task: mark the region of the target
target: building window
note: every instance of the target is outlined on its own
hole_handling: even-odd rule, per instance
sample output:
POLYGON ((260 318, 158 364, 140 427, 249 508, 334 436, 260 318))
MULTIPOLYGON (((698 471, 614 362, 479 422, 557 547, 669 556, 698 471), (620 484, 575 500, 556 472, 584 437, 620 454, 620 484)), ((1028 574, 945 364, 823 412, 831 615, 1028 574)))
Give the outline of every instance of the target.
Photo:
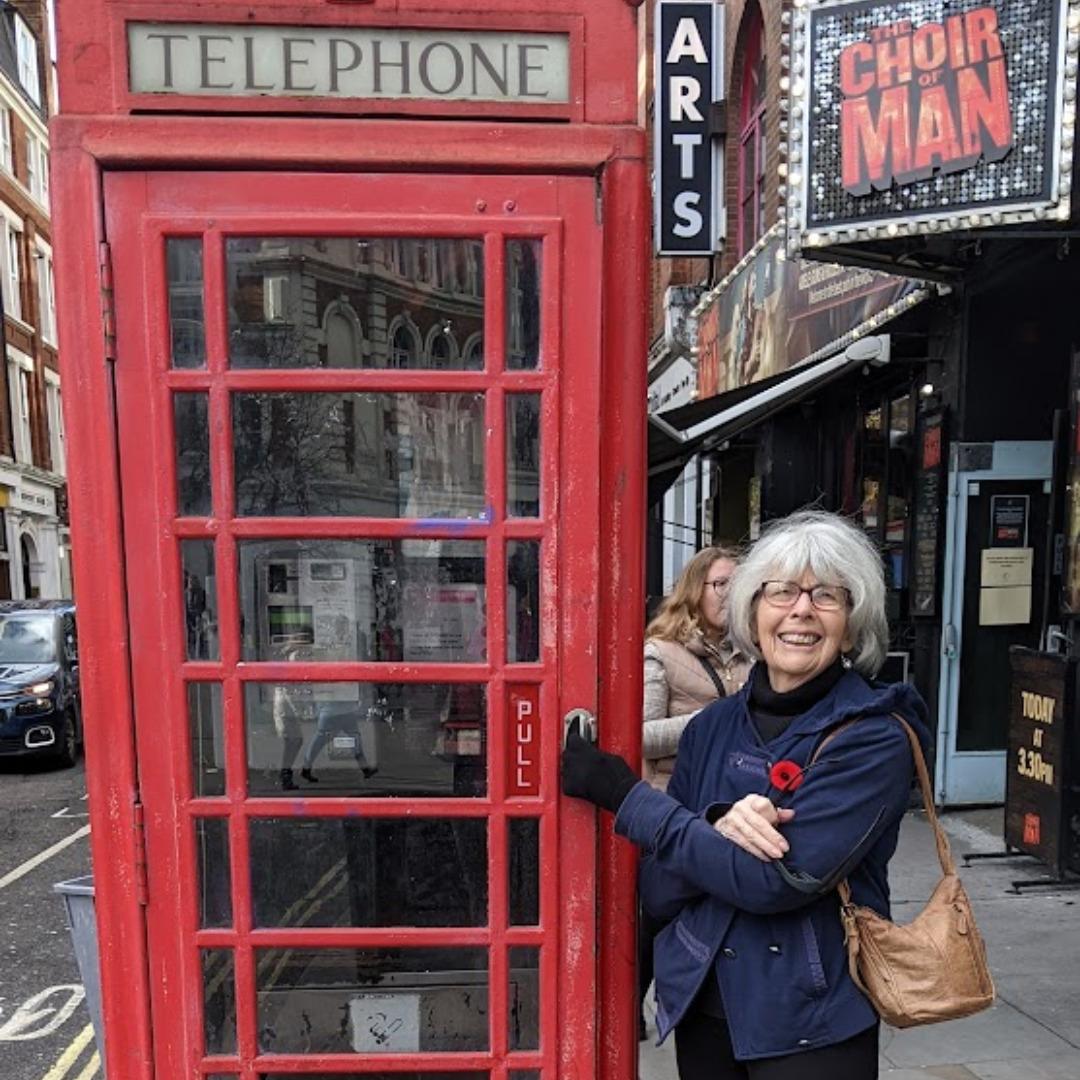
POLYGON ((37 277, 39 308, 39 330, 43 341, 56 345, 56 324, 55 291, 52 258, 44 252, 37 252, 37 277))
POLYGON ((37 42, 24 20, 16 14, 15 19, 18 74, 20 84, 35 104, 41 106, 41 94, 38 65, 37 42))
POLYGON ((20 259, 20 233, 7 222, 6 227, 6 240, 4 248, 3 300, 6 313, 18 319, 22 318, 20 259))
POLYGON ((32 197, 43 206, 48 207, 49 197, 49 159, 47 147, 44 142, 32 133, 27 132, 25 138, 25 184, 32 197))
POLYGON ((5 106, 0 106, 0 166, 10 174, 14 173, 12 150, 12 139, 11 110, 5 106))
POLYGON ((17 462, 33 464, 30 418, 30 406, 32 387, 32 360, 17 354, 8 358, 8 382, 15 458, 17 462))
POLYGON ((63 421, 61 389, 59 384, 47 376, 46 389, 47 416, 49 431, 50 452, 52 461, 52 471, 60 475, 66 475, 66 451, 63 421))
POLYGON ((764 232, 765 173, 766 159, 766 71, 763 19, 757 5, 747 14, 741 83, 738 163, 739 203, 738 235, 740 255, 746 253, 764 232))

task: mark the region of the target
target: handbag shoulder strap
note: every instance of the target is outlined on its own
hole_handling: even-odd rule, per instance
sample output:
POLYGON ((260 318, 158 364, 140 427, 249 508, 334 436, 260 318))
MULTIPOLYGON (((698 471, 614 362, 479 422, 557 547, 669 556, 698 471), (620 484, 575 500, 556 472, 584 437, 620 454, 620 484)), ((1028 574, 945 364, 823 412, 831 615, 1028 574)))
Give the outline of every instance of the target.
MULTIPOLYGON (((924 809, 928 820, 934 831, 937 851, 942 873, 948 875, 955 874, 955 866, 948 841, 937 815, 926 762, 919 739, 910 725, 898 712, 890 715, 902 726, 908 737, 921 790, 924 809)), ((858 721, 857 717, 838 725, 828 733, 815 750, 807 765, 815 762, 828 744, 846 729, 858 721)), ((851 904, 850 888, 846 879, 839 883, 838 888, 842 903, 846 906, 851 904)))
POLYGON ((722 680, 712 665, 705 656, 699 654, 695 654, 707 673, 714 685, 720 698, 723 698, 727 696, 722 680))

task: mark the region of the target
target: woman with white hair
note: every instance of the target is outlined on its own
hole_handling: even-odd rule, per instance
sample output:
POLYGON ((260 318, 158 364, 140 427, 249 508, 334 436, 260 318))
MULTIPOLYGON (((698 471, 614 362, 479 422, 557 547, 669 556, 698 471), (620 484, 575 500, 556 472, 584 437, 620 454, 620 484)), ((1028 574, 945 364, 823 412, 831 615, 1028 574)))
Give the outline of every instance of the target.
POLYGON ((729 631, 736 645, 757 661, 742 692, 705 708, 686 727, 666 795, 643 783, 622 759, 594 748, 576 736, 569 737, 563 761, 563 790, 616 813, 615 830, 645 849, 640 886, 643 903, 655 916, 673 920, 657 939, 654 955, 658 1022, 661 1040, 674 1028, 680 1080, 873 1080, 878 1076, 878 1017, 849 975, 836 884, 846 877, 856 902, 889 915, 887 870, 908 801, 914 763, 902 716, 926 744, 925 705, 911 686, 873 683, 888 646, 881 558, 863 532, 837 515, 807 510, 771 525, 737 569, 728 596, 729 631))

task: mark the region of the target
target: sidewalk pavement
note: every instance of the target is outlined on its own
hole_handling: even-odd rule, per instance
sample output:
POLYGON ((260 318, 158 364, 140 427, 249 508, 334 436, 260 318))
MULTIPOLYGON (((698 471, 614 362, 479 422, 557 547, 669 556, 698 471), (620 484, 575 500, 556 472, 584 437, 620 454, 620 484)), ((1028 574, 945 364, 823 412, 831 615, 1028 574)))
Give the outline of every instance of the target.
MULTIPOLYGON (((1001 809, 944 814, 942 819, 985 940, 998 996, 993 1008, 968 1019, 902 1031, 883 1027, 880 1048, 881 1080, 1080 1080, 1080 891, 1051 886, 1013 892, 1012 881, 1045 878, 1048 871, 1032 859, 980 860, 965 868, 961 857, 967 853, 1003 851, 1001 809)), ((910 813, 903 823, 898 850, 890 865, 894 919, 902 923, 913 917, 929 897, 939 872, 932 834, 922 811, 910 813)), ((641 1043, 640 1080, 676 1080, 673 1037, 656 1049, 654 1017, 647 1011, 651 1041, 641 1043)))

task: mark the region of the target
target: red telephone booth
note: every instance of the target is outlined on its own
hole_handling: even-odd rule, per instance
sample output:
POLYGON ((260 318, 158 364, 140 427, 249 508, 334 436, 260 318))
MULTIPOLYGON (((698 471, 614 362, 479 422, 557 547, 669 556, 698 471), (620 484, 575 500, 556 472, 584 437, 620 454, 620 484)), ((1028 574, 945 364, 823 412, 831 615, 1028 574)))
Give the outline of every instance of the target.
POLYGON ((643 137, 637 123, 637 10, 626 0, 548 0, 531 12, 516 0, 260 0, 259 4, 173 0, 86 0, 58 5, 60 114, 51 132, 78 611, 85 648, 83 687, 109 1080, 402 1076, 428 1080, 590 1080, 634 1075, 633 859, 585 805, 559 797, 558 760, 565 716, 577 708, 599 715, 601 743, 632 756, 638 750, 644 461, 645 186, 643 137))

